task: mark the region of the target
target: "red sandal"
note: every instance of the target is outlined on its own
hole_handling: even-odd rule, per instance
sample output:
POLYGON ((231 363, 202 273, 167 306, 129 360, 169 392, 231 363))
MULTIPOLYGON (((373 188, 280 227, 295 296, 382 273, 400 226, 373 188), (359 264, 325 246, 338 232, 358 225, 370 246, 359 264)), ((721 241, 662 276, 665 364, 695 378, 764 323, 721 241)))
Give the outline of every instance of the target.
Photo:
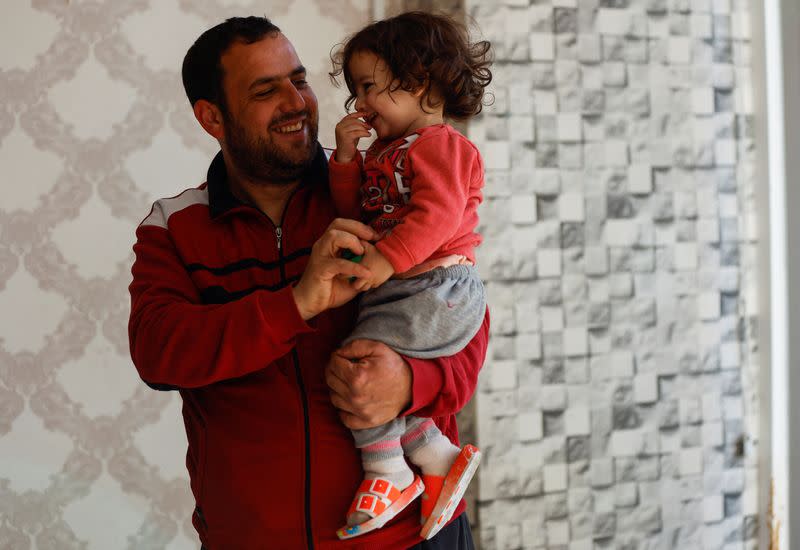
POLYGON ((343 527, 337 530, 337 536, 341 539, 349 539, 369 532, 381 527, 394 517, 423 492, 424 488, 423 480, 417 475, 411 485, 402 491, 398 489, 389 481, 381 478, 365 479, 360 486, 347 514, 349 516, 355 512, 362 512, 370 516, 370 519, 363 523, 356 525, 343 527))
POLYGON ((456 459, 445 477, 439 476, 423 476, 425 487, 422 504, 422 521, 423 525, 420 536, 428 541, 434 536, 447 524, 466 490, 480 462, 481 454, 477 447, 470 445, 465 445, 456 459))

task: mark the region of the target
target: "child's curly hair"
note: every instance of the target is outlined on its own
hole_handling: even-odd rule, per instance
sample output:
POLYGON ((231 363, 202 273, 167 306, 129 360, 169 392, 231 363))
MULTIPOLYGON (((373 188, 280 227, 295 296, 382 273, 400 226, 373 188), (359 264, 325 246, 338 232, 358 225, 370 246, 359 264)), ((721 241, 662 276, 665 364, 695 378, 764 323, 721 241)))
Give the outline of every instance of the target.
POLYGON ((389 92, 401 89, 412 93, 422 88, 427 92, 421 95, 420 106, 425 109, 424 101, 434 107, 440 103, 431 103, 430 90, 443 102, 443 115, 456 120, 464 120, 477 114, 482 110, 485 87, 492 81, 490 49, 492 45, 486 40, 470 43, 466 27, 445 15, 414 11, 373 23, 349 37, 331 56, 334 70, 329 73, 334 82, 342 74, 350 94, 344 105, 348 112, 356 99, 355 87, 347 66, 355 53, 365 51, 373 53, 385 62, 395 80, 390 86, 389 92))

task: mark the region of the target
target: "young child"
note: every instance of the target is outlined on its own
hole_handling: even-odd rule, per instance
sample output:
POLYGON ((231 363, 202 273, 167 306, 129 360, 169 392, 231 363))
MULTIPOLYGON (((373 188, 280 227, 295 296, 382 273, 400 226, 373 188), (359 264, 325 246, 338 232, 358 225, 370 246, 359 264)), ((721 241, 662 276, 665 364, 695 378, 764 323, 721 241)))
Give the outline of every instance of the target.
MULTIPOLYGON (((481 156, 474 145, 444 121, 448 119, 465 120, 481 111, 484 89, 491 80, 488 41, 470 43, 465 28, 447 17, 412 11, 371 25, 351 36, 334 56, 333 78, 343 75, 350 94, 345 108, 356 107, 336 125, 336 151, 329 164, 331 191, 340 216, 364 220, 382 236, 361 260, 373 273, 372 279, 354 281, 355 288, 368 291, 361 298, 357 325, 347 341, 362 338, 382 341, 403 355, 424 358, 450 356, 464 347, 479 329, 486 311, 485 291, 476 271, 474 249, 482 240, 475 230, 478 223, 477 208, 482 199, 484 172, 481 156), (356 150, 359 139, 369 137, 374 129, 378 137, 363 156, 356 150)), ((347 514, 347 527, 338 530, 340 538, 354 537, 384 525, 423 491, 421 537, 430 539, 446 524, 460 500, 478 464, 480 452, 470 444, 461 450, 442 434, 431 419, 406 415, 374 429, 353 430, 356 445, 361 451, 365 478, 347 514), (421 479, 412 472, 403 455, 422 471, 421 479)))

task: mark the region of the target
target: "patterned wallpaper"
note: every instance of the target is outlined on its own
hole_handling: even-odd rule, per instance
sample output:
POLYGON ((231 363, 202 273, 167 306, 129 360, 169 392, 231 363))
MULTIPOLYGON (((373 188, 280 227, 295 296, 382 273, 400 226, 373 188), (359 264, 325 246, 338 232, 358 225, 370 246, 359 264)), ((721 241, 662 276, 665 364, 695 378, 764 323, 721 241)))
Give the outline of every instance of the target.
POLYGON ((478 261, 488 287, 494 322, 489 364, 483 370, 477 402, 479 440, 487 455, 479 471, 480 535, 483 549, 756 549, 759 524, 757 495, 758 387, 755 258, 756 247, 748 1, 742 0, 478 0, 467 3, 469 13, 496 49, 494 104, 468 130, 485 155, 488 174, 482 216, 485 239, 478 261))
POLYGON ((12 550, 197 549, 196 536, 189 520, 192 507, 184 461, 186 443, 177 395, 151 391, 140 382, 128 357, 126 326, 134 228, 148 211, 153 200, 201 183, 217 145, 196 124, 180 83, 180 65, 186 49, 202 31, 232 15, 264 14, 272 18, 294 42, 322 104, 321 141, 331 146, 333 126, 342 112, 343 93, 330 87, 327 76, 329 48, 367 20, 368 0, 277 0, 268 3, 244 0, 4 0, 0 8, 0 162, 4 175, 4 196, 0 211, 0 548, 12 550))

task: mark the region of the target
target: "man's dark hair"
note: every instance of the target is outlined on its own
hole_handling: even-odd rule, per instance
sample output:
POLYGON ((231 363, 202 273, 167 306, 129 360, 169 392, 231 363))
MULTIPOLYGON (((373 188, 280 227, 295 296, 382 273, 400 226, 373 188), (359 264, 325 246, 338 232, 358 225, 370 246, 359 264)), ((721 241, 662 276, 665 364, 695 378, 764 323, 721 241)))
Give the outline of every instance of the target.
POLYGON ((221 60, 223 53, 235 42, 250 44, 259 41, 268 35, 277 33, 281 30, 265 17, 248 16, 230 18, 203 33, 188 50, 184 58, 182 68, 182 78, 185 91, 192 106, 201 98, 217 105, 225 112, 226 106, 222 83, 224 75, 221 60))
MULTIPOLYGON (((411 92, 423 89, 427 92, 433 90, 441 96, 444 116, 458 120, 465 120, 480 112, 483 104, 484 89, 492 81, 490 47, 489 41, 470 42, 466 27, 447 15, 413 11, 370 24, 350 37, 332 54, 333 70, 330 75, 334 82, 342 74, 351 96, 345 101, 345 107, 348 111, 355 101, 355 85, 350 74, 348 65, 354 54, 361 52, 371 52, 384 61, 396 81, 388 87, 390 92, 400 89, 411 92)), ((424 93, 419 100, 424 111, 426 98, 424 93)))

